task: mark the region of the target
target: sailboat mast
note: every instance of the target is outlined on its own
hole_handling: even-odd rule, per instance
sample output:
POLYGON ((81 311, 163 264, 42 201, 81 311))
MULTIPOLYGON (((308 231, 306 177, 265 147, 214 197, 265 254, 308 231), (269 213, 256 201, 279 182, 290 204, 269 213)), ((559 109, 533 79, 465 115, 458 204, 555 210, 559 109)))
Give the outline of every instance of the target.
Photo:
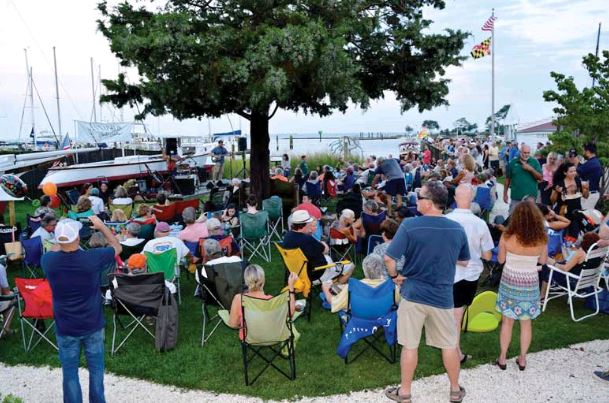
POLYGON ((94 68, 93 59, 92 57, 90 58, 91 76, 92 93, 93 103, 93 111, 92 109, 93 115, 93 121, 97 121, 96 112, 96 102, 95 91, 95 87, 94 68))
MULTIPOLYGON (((492 107, 491 114, 491 137, 494 142, 495 138, 495 124, 496 126, 495 117, 495 50, 494 27, 494 23, 491 30, 491 45, 492 67, 492 94, 491 109, 492 107)), ((492 14, 491 18, 494 18, 494 7, 492 10, 492 14)))
POLYGON ((35 122, 34 104, 33 87, 33 76, 32 69, 29 64, 27 49, 24 48, 26 67, 28 78, 28 86, 30 106, 31 118, 32 128, 30 134, 33 138, 34 144, 34 151, 36 147, 35 122))
MULTIPOLYGON (((100 100, 101 98, 102 93, 101 76, 101 65, 98 65, 98 84, 100 91, 100 100)), ((102 114, 103 109, 102 107, 101 100, 100 102, 99 113, 100 117, 99 121, 103 121, 102 114)))
POLYGON ((58 128, 59 138, 61 141, 62 135, 61 115, 60 108, 60 100, 59 96, 58 79, 57 63, 56 56, 56 49, 54 46, 53 49, 54 66, 55 80, 56 98, 57 108, 57 112, 58 128))
MULTIPOLYGON (((599 49, 600 38, 601 28, 601 23, 599 22, 598 30, 597 35, 596 47, 595 52, 595 56, 598 57, 599 49)), ((592 84, 592 88, 596 87, 595 86, 595 79, 593 76, 592 84)))

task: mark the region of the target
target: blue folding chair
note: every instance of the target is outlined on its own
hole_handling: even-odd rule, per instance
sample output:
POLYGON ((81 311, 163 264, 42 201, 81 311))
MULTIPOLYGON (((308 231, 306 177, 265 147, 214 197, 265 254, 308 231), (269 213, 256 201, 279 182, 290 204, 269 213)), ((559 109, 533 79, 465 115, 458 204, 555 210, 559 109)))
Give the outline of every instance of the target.
POLYGON ((484 186, 477 186, 476 191, 473 202, 475 202, 480 206, 481 212, 481 216, 491 211, 493 206, 491 194, 491 188, 484 186))
POLYGON ((354 361, 366 351, 371 348, 391 363, 395 363, 397 359, 397 304, 395 300, 395 286, 392 280, 388 279, 376 288, 367 285, 359 280, 349 278, 348 287, 348 306, 347 311, 338 313, 342 334, 341 340, 337 349, 337 353, 347 364, 354 361), (348 355, 353 345, 359 340, 363 340, 367 345, 349 360, 348 355), (389 351, 385 352, 379 341, 383 334, 389 351))
POLYGON ((370 235, 368 238, 367 252, 367 256, 374 252, 373 251, 376 246, 383 243, 384 241, 381 235, 370 235))
POLYGON ((29 272, 30 278, 38 278, 42 277, 38 273, 38 271, 41 267, 41 259, 43 252, 43 245, 40 237, 38 236, 33 238, 21 240, 22 246, 24 250, 24 254, 22 266, 22 271, 25 277, 26 274, 25 271, 27 270, 29 272))
POLYGON ((42 216, 32 216, 28 214, 26 216, 27 220, 27 224, 29 231, 30 234, 33 234, 41 225, 41 220, 42 216))
POLYGON ((189 249, 191 256, 197 257, 201 257, 199 255, 199 241, 196 242, 184 241, 183 242, 188 249, 189 249))
POLYGON ((563 230, 557 231, 550 229, 548 229, 548 238, 547 249, 549 257, 554 257, 557 253, 562 253, 563 237, 563 230))

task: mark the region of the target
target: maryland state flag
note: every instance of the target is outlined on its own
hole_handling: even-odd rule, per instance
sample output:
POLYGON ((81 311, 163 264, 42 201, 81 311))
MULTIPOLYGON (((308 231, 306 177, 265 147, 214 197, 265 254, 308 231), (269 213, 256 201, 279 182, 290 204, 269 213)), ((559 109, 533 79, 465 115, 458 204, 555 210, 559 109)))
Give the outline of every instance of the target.
POLYGON ((473 47, 471 53, 472 58, 476 59, 481 58, 485 56, 490 55, 491 51, 490 53, 491 38, 490 37, 479 44, 478 44, 473 47))

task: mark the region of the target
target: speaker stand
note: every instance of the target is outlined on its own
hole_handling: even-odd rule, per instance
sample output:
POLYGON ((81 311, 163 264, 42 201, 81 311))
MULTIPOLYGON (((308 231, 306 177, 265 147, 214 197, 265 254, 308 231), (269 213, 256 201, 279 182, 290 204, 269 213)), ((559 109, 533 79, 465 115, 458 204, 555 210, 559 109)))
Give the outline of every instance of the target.
POLYGON ((246 153, 244 150, 242 153, 241 151, 242 161, 242 169, 238 172, 237 173, 235 177, 237 177, 242 176, 244 180, 249 174, 249 172, 246 167, 246 163, 245 156, 246 158, 246 153))

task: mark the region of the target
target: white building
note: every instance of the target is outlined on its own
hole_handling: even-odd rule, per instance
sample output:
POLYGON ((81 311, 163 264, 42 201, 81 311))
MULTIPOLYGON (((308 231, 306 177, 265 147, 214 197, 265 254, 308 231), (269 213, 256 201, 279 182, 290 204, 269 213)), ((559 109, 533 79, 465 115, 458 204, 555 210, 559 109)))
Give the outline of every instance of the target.
POLYGON ((546 119, 544 120, 521 125, 516 133, 516 139, 519 144, 523 142, 528 145, 535 151, 537 143, 542 143, 545 145, 548 141, 550 135, 557 131, 557 127, 552 123, 552 119, 546 119))

